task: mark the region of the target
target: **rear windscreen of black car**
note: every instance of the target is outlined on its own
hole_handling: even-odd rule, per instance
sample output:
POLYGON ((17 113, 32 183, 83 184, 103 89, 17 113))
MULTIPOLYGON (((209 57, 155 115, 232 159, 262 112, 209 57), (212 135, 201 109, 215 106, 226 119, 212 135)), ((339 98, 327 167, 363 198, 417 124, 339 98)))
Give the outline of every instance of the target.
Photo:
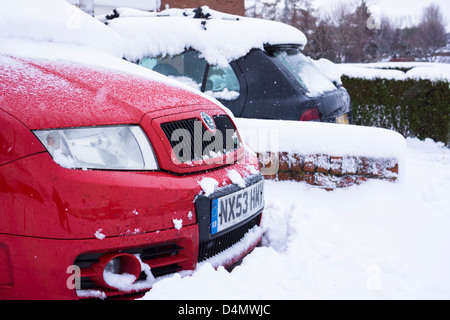
POLYGON ((307 95, 312 97, 321 95, 326 92, 332 91, 337 89, 335 85, 315 66, 313 61, 298 51, 298 49, 281 49, 279 50, 273 50, 272 53, 276 60, 280 61, 289 71, 303 88, 307 91, 307 95))

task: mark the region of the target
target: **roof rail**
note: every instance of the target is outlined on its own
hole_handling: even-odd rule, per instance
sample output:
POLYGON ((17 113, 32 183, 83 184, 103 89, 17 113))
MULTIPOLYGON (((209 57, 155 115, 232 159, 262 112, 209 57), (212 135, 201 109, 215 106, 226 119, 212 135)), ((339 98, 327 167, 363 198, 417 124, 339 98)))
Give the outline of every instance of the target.
POLYGON ((137 9, 125 8, 117 8, 113 9, 110 13, 103 16, 97 16, 97 20, 98 19, 104 22, 118 18, 125 17, 161 17, 182 16, 188 18, 209 20, 212 19, 228 20, 233 21, 238 21, 242 18, 239 16, 230 14, 210 9, 208 6, 201 6, 193 9, 179 9, 175 8, 167 9, 157 13, 155 12, 150 12, 142 11, 137 9))
POLYGON ((203 19, 208 19, 212 16, 211 15, 210 13, 203 13, 203 11, 202 7, 197 7, 199 8, 193 9, 193 11, 195 14, 193 18, 196 19, 200 18, 203 19))

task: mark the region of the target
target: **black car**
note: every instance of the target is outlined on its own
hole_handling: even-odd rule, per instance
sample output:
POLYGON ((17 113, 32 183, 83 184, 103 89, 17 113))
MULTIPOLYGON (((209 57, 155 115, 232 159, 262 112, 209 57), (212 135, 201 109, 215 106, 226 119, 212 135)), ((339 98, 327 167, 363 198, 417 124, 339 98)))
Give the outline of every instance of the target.
MULTIPOLYGON (((213 49, 225 51, 226 46, 219 41, 208 41, 207 36, 211 37, 212 30, 224 30, 213 35, 215 40, 223 38, 231 46, 244 42, 237 37, 248 36, 250 42, 252 38, 247 30, 252 27, 252 23, 258 22, 258 26, 254 28, 255 35, 265 32, 260 26, 271 23, 267 30, 274 30, 274 21, 267 21, 261 24, 260 19, 253 19, 220 14, 205 7, 192 10, 169 9, 158 14, 143 14, 133 17, 118 10, 105 17, 105 22, 109 25, 125 39, 126 54, 125 58, 140 65, 181 81, 217 99, 233 112, 236 117, 249 118, 352 123, 349 95, 339 81, 333 81, 317 68, 316 62, 301 53, 304 43, 296 40, 288 43, 282 43, 287 39, 280 35, 280 41, 269 40, 258 46, 256 40, 254 47, 247 51, 243 50, 242 56, 230 58, 227 64, 208 61, 208 50, 213 49), (175 54, 164 45, 158 45, 162 38, 172 42, 179 41, 177 35, 184 27, 186 42, 177 45, 185 49, 175 54), (222 29, 215 27, 219 24, 215 20, 221 20, 227 25, 222 29), (145 32, 149 30, 153 32, 146 37, 145 32), (198 23, 198 28, 192 28, 193 23, 198 23), (143 44, 151 49, 142 50, 143 44), (169 18, 176 19, 167 24, 169 18), (198 33, 195 39, 191 33, 198 33), (140 36, 133 39, 135 34, 140 36)), ((284 28, 292 27, 279 23, 284 28)))

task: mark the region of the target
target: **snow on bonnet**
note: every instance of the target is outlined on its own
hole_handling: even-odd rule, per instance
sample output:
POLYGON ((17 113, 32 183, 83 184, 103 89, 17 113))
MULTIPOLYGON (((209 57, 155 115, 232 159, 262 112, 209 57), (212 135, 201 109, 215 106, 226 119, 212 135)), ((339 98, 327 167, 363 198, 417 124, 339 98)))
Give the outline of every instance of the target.
POLYGON ((218 105, 231 115, 231 112, 215 99, 189 86, 158 73, 134 64, 123 59, 123 42, 120 36, 102 22, 63 0, 16 0, 12 1, 0 0, 0 50, 0 54, 16 57, 57 61, 68 61, 89 66, 96 66, 135 75, 172 86, 179 87, 187 91, 196 93, 218 105))

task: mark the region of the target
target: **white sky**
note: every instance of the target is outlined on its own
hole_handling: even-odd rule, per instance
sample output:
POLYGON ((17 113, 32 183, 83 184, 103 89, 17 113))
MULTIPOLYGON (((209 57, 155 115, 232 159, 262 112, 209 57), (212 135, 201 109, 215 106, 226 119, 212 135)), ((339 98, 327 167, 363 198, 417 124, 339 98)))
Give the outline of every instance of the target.
MULTIPOLYGON (((415 25, 420 18, 423 8, 432 3, 439 5, 447 23, 447 31, 450 32, 450 0, 373 0, 367 0, 367 4, 369 5, 377 6, 382 14, 392 18, 392 21, 397 23, 402 22, 402 26, 415 25)), ((345 0, 312 0, 313 6, 319 9, 323 9, 328 10, 334 7, 338 3, 345 0)), ((357 4, 361 2, 361 0, 354 0, 357 4)))

